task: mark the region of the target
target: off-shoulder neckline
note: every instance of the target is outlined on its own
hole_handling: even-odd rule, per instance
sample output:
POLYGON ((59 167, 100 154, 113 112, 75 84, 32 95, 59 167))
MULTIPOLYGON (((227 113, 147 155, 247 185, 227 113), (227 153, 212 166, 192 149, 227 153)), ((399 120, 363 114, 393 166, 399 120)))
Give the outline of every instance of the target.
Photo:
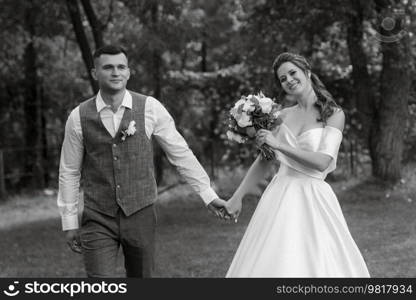
POLYGON ((300 137, 309 132, 314 130, 321 129, 329 128, 337 130, 341 135, 343 135, 342 134, 341 130, 335 127, 327 125, 328 126, 323 127, 319 127, 311 128, 303 132, 296 136, 290 128, 283 122, 282 121, 281 125, 284 125, 290 134, 296 139, 300 138, 300 137))

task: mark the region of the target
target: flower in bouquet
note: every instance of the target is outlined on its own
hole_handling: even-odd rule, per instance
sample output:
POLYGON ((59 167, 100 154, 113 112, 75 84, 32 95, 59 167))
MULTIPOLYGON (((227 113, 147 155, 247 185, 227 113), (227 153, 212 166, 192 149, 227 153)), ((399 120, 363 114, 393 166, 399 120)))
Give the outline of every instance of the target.
MULTIPOLYGON (((271 130, 275 129, 281 123, 281 119, 279 118, 280 106, 260 92, 259 94, 255 95, 242 96, 234 105, 230 110, 228 131, 226 133, 229 140, 235 141, 239 143, 245 143, 251 140, 254 140, 258 130, 262 129, 271 130)), ((266 144, 264 144, 258 148, 262 154, 266 159, 270 160, 274 158, 274 151, 266 144)))

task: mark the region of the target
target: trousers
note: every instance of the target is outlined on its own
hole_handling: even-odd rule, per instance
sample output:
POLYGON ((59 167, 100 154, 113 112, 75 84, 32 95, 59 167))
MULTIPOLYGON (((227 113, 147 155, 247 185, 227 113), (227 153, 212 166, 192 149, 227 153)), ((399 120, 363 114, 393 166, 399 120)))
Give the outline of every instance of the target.
POLYGON ((82 215, 80 236, 85 268, 88 277, 115 277, 116 273, 117 257, 120 246, 124 255, 124 264, 127 277, 146 278, 151 277, 154 267, 155 237, 157 218, 154 205, 150 205, 127 217, 120 208, 116 216, 112 217, 86 207, 85 207, 82 215))

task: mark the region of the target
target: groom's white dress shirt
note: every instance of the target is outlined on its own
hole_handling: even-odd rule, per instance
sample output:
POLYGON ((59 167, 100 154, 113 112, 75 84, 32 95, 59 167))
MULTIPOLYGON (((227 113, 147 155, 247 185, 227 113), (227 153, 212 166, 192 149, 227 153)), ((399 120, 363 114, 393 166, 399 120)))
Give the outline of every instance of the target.
MULTIPOLYGON (((154 136, 166 154, 169 161, 176 167, 178 171, 201 197, 207 206, 213 199, 219 198, 210 185, 210 180, 207 174, 194 155, 183 138, 176 129, 173 118, 160 102, 154 98, 149 96, 146 101, 145 108, 145 133, 150 140, 154 136)), ((79 189, 84 148, 79 110, 79 105, 70 113, 65 128, 65 137, 63 142, 60 162, 59 177, 59 189, 57 202, 62 219, 62 230, 79 229, 78 218, 78 205, 80 194, 79 189)), ((96 101, 97 110, 105 127, 112 136, 115 137, 122 119, 125 108, 132 109, 132 96, 127 90, 121 104, 116 113, 112 111, 111 106, 106 104, 102 98, 100 92, 97 94, 96 101)))

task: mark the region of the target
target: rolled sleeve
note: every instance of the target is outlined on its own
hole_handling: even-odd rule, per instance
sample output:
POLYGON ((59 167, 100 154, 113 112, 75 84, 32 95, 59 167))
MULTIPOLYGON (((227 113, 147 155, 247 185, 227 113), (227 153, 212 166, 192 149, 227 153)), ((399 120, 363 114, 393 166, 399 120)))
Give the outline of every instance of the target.
POLYGON ((215 192, 211 187, 199 193, 200 196, 203 200, 206 206, 214 200, 218 198, 218 196, 216 192, 215 192))
POLYGON ((64 231, 69 230, 78 229, 79 227, 78 215, 65 215, 61 217, 62 225, 62 230, 64 231))

